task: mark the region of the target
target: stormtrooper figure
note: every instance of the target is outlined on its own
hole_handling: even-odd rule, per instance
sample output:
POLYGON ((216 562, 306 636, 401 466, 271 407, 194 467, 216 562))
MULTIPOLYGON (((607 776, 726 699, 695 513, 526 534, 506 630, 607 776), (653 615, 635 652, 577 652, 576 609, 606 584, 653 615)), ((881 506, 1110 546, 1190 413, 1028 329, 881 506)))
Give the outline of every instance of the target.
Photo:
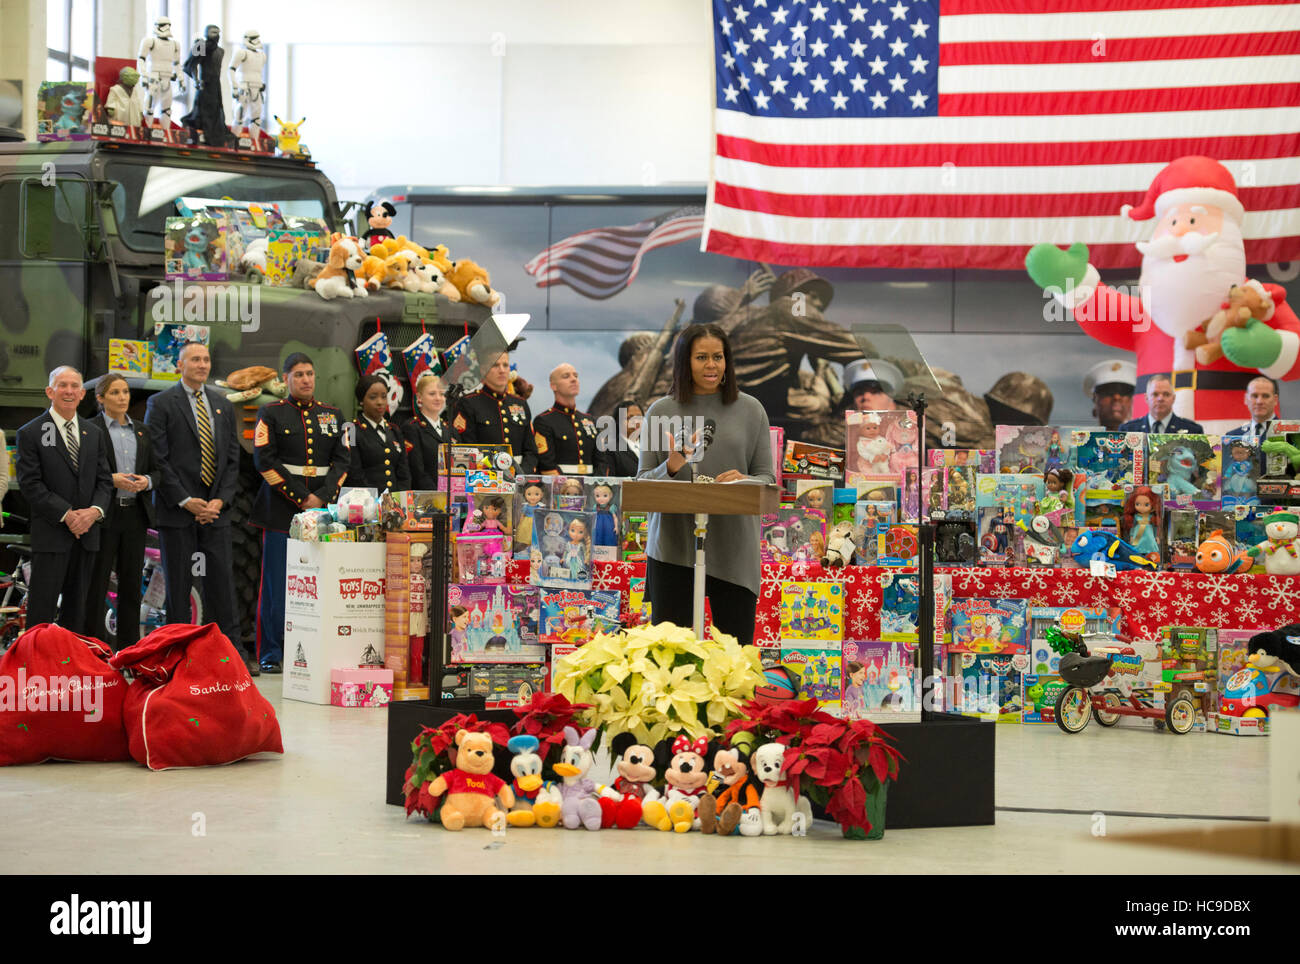
POLYGON ((161 116, 165 126, 170 126, 173 82, 179 82, 183 93, 185 89, 184 77, 178 77, 177 68, 180 61, 181 44, 171 35, 171 20, 166 17, 159 17, 155 22, 153 35, 147 36, 142 40, 138 57, 139 69, 149 93, 149 116, 161 116))
POLYGON ((249 29, 244 35, 242 47, 233 54, 230 64, 231 74, 238 74, 234 84, 235 98, 238 105, 236 128, 247 127, 255 142, 261 134, 265 96, 264 70, 266 58, 259 31, 249 29))

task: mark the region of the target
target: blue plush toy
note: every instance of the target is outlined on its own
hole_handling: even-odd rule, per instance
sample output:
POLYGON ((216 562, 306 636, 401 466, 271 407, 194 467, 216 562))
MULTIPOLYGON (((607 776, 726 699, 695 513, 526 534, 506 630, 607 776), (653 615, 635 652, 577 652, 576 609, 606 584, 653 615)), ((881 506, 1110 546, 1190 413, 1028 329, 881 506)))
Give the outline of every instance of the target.
POLYGON ((192 228, 187 233, 184 240, 185 252, 182 259, 182 263, 187 273, 206 273, 211 270, 206 255, 209 243, 206 235, 200 228, 192 228))
POLYGON ((54 125, 56 130, 80 131, 82 123, 82 100, 74 94, 70 93, 63 96, 60 102, 61 114, 54 125))
POLYGON ((1113 564, 1120 571, 1135 569, 1157 569, 1156 564, 1147 558, 1135 547, 1119 538, 1112 533, 1096 529, 1085 529, 1072 544, 1069 550, 1075 561, 1086 568, 1094 558, 1113 564))
POLYGON ((1185 446, 1178 446, 1173 449, 1165 463, 1166 479, 1170 492, 1176 495, 1194 496, 1200 493, 1200 488, 1194 481, 1199 469, 1198 463, 1192 450, 1185 446))

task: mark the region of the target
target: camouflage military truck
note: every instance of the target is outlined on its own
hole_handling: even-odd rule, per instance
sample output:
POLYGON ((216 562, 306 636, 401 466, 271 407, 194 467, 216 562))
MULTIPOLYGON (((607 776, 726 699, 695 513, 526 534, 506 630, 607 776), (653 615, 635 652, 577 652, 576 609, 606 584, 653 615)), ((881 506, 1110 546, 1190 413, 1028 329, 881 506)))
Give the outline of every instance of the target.
MULTIPOLYGON (((193 149, 83 141, 58 143, 0 142, 0 423, 12 445, 15 430, 49 405, 44 393, 50 369, 69 363, 84 372, 88 381, 106 372, 110 338, 152 339, 156 320, 210 324, 214 380, 252 364, 278 368, 291 351, 306 351, 316 360, 318 397, 350 414, 354 411, 355 348, 382 323, 400 375, 405 376, 398 350, 413 341, 423 324, 443 347, 488 316, 484 307, 452 304, 439 296, 385 290, 366 298, 325 300, 311 290, 240 282, 184 286, 177 300, 175 282, 163 282, 164 219, 176 214, 174 199, 184 195, 278 204, 283 214, 324 219, 334 230, 357 233, 348 220, 353 204, 341 204, 329 179, 309 161, 234 155, 193 149), (212 294, 200 304, 189 295, 191 287, 212 294)), ((259 479, 251 463, 252 433, 257 407, 271 398, 265 395, 243 402, 241 414, 245 455, 235 519, 236 582, 241 603, 250 614, 256 601, 260 555, 257 531, 244 525, 259 479)), ((142 417, 147 396, 173 383, 132 378, 132 417, 142 417)), ((83 413, 94 414, 93 392, 88 392, 83 413)))

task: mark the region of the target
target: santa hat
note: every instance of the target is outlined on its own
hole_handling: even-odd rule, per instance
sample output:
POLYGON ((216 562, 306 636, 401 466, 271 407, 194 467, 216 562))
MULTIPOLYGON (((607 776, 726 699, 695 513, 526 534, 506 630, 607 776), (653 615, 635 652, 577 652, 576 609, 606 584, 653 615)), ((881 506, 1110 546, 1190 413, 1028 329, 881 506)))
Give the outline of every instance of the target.
POLYGON ((1179 205, 1199 203, 1220 208, 1239 225, 1244 217, 1244 209, 1237 196, 1237 190, 1232 174, 1220 162, 1205 156, 1186 156, 1169 163, 1153 180, 1142 203, 1136 207, 1124 204, 1120 213, 1138 221, 1161 217, 1168 208, 1179 205))

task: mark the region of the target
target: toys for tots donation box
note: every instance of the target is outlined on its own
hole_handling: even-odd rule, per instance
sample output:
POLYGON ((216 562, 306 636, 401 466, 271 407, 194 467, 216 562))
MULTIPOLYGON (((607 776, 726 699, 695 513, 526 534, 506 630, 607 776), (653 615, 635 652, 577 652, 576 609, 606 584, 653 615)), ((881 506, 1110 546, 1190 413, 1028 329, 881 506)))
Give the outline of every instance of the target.
POLYGON ((355 668, 364 664, 367 647, 383 653, 385 628, 385 577, 386 547, 384 543, 308 543, 289 539, 287 547, 283 693, 286 698, 321 704, 330 703, 331 668, 355 668))

